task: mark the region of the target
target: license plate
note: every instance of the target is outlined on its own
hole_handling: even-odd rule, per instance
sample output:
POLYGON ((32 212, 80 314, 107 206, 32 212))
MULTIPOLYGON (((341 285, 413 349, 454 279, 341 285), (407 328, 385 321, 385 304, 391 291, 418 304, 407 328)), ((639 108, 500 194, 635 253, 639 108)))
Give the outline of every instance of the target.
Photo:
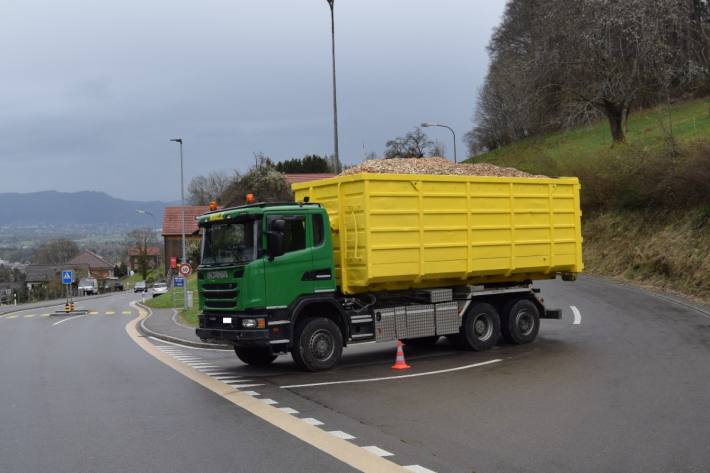
POLYGON ((223 324, 231 324, 232 322, 232 317, 223 317, 223 324))

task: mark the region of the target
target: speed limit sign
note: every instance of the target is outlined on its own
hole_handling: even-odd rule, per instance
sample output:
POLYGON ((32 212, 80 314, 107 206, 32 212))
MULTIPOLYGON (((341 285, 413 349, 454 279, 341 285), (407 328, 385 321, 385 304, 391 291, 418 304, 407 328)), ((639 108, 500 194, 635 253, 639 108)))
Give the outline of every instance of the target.
POLYGON ((185 263, 183 263, 178 265, 178 271, 181 275, 185 277, 189 276, 192 272, 192 268, 189 264, 185 263))

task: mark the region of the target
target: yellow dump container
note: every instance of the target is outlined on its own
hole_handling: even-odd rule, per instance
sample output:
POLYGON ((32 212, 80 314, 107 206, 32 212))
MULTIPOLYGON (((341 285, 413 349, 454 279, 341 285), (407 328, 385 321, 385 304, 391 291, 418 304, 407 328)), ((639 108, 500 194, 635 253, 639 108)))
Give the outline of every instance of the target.
POLYGON ((328 212, 333 233, 334 255, 338 285, 345 294, 415 288, 438 287, 555 278, 557 273, 577 273, 583 270, 580 199, 580 185, 577 178, 521 178, 395 174, 356 174, 292 185, 297 201, 309 196, 310 202, 322 204, 328 212))

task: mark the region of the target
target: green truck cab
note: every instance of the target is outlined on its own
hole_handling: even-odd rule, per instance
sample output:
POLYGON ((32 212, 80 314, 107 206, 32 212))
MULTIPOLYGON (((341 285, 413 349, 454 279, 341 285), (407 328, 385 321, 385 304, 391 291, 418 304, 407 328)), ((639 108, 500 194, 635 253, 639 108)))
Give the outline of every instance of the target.
POLYGON ((319 204, 254 204, 208 213, 197 220, 203 230, 202 257, 197 272, 201 315, 197 334, 201 339, 232 343, 238 356, 248 364, 265 365, 292 349, 293 332, 297 327, 296 321, 302 314, 319 321, 309 331, 325 325, 328 330, 313 339, 320 361, 296 354, 296 362, 305 369, 321 369, 337 362, 348 334, 343 309, 335 298, 336 286, 331 236, 328 215, 319 204))

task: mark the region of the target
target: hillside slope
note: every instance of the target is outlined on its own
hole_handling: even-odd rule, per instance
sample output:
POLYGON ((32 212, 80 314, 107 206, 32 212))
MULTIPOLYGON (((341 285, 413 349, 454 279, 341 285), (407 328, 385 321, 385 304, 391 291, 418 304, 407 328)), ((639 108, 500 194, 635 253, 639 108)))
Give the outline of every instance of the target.
POLYGON ((0 193, 0 225, 28 225, 99 224, 117 224, 139 226, 145 226, 152 225, 150 218, 136 213, 136 209, 142 209, 151 212, 156 217, 157 225, 161 225, 163 209, 166 204, 156 201, 150 202, 128 201, 112 197, 102 192, 78 192, 70 193, 51 191, 29 193, 0 193))
POLYGON ((513 167, 532 173, 554 176, 579 176, 582 186, 582 195, 585 266, 590 272, 643 283, 680 292, 710 302, 710 163, 710 111, 707 100, 696 100, 631 114, 627 144, 612 146, 607 122, 601 122, 569 131, 528 138, 469 160, 513 167))

